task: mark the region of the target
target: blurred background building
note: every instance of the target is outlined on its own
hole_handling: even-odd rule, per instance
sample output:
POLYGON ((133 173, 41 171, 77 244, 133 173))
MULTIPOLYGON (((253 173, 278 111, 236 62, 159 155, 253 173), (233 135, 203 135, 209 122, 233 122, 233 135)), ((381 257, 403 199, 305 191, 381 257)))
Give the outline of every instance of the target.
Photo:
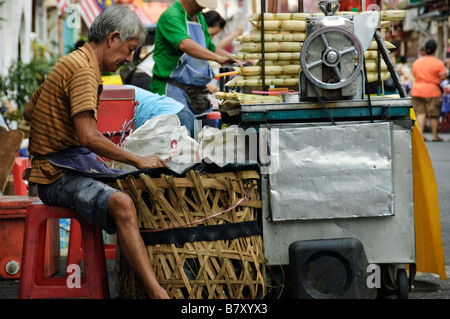
MULTIPOLYGON (((85 38, 88 29, 94 18, 107 6, 119 4, 127 5, 138 14, 146 25, 156 24, 160 14, 175 1, 171 0, 154 1, 144 0, 17 0, 5 1, 0 0, 0 38, 2 42, 0 49, 0 75, 5 74, 12 62, 19 59, 26 63, 32 59, 31 46, 34 40, 44 45, 52 56, 65 55, 73 49, 77 41, 85 38)), ((419 54, 419 48, 427 39, 432 38, 436 39, 439 45, 437 57, 443 59, 448 46, 449 30, 449 0, 432 1, 424 0, 340 0, 341 11, 348 11, 355 10, 362 11, 376 9, 378 4, 382 10, 398 9, 407 10, 407 15, 403 20, 397 23, 392 23, 390 31, 385 37, 397 46, 398 56, 404 57, 409 61, 415 60, 419 54)), ((217 11, 228 21, 225 32, 234 28, 239 24, 243 24, 245 31, 251 27, 245 20, 252 13, 261 11, 261 0, 219 0, 217 11)), ((264 4, 266 12, 318 12, 318 1, 308 0, 266 0, 264 4)))

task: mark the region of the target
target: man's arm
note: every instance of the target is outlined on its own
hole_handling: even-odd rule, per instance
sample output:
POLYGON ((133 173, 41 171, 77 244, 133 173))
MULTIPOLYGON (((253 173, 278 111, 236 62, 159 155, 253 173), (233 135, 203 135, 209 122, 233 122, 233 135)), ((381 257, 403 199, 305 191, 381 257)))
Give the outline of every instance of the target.
POLYGON ((206 60, 214 61, 222 65, 229 63, 237 62, 229 57, 229 53, 224 50, 216 48, 216 52, 213 52, 203 47, 199 44, 190 38, 186 38, 180 42, 179 47, 178 45, 179 50, 195 58, 206 60))
POLYGON ((41 85, 33 94, 29 101, 26 105, 23 111, 23 116, 26 121, 31 122, 34 111, 35 110, 36 102, 38 99, 40 95, 43 88, 43 85, 41 85))
POLYGON ((80 144, 98 155, 104 157, 134 166, 139 169, 161 167, 168 167, 168 165, 160 158, 154 155, 142 157, 134 154, 119 147, 111 141, 106 138, 103 134, 98 131, 95 120, 91 111, 85 111, 78 114, 73 117, 74 125, 80 144))
POLYGON ((34 99, 30 99, 28 103, 26 105, 23 112, 23 116, 26 121, 31 122, 34 111, 36 106, 33 100, 34 99))

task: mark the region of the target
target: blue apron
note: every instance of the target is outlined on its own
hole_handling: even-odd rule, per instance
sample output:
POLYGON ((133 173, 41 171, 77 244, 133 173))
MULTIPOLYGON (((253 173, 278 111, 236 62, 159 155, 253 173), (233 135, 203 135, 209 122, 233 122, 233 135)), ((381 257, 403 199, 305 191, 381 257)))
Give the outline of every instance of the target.
MULTIPOLYGON (((204 86, 210 82, 214 78, 214 74, 211 68, 208 60, 194 58, 185 53, 179 59, 177 68, 172 72, 169 78, 185 85, 198 86, 204 86)), ((200 23, 187 20, 187 14, 186 17, 186 21, 188 34, 192 39, 206 49, 206 42, 202 27, 200 23)), ((165 95, 170 97, 189 107, 189 109, 193 114, 198 116, 198 114, 192 111, 187 102, 184 90, 167 83, 165 95)), ((206 110, 203 114, 207 113, 211 110, 206 110)))
POLYGON ((97 160, 97 155, 86 148, 73 146, 56 153, 48 155, 33 157, 36 158, 41 158, 45 159, 55 166, 79 172, 82 175, 89 177, 101 179, 104 178, 116 178, 121 175, 129 173, 128 172, 120 169, 109 168, 105 163, 97 160))

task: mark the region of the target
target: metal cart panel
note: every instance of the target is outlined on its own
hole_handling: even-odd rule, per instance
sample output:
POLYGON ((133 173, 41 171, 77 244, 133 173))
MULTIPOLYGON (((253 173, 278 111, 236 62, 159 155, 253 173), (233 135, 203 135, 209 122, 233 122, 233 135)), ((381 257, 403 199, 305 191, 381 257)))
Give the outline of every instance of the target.
POLYGON ((271 217, 273 221, 296 220, 390 216, 394 214, 394 195, 392 169, 391 122, 384 122, 375 124, 353 124, 333 126, 311 125, 300 127, 289 125, 272 127, 269 134, 270 149, 278 149, 278 172, 269 175, 270 190, 271 217))
MULTIPOLYGON (((362 242, 369 263, 415 263, 414 209, 412 166, 411 120, 400 120, 390 122, 391 140, 392 171, 393 185, 393 213, 389 216, 376 216, 360 218, 346 217, 339 217, 323 219, 278 221, 273 219, 273 213, 270 203, 270 174, 262 175, 263 223, 263 234, 265 254, 270 265, 280 265, 289 264, 288 248, 291 243, 299 240, 345 238, 352 237, 357 238, 362 242)), ((300 204, 290 212, 281 212, 281 214, 288 213, 292 215, 295 211, 301 209, 300 204)), ((346 191, 342 196, 353 196, 346 191)), ((380 124, 366 124, 373 127, 380 124)), ((361 126, 359 122, 355 126, 361 126)), ((276 126, 271 124, 270 128, 276 126)))

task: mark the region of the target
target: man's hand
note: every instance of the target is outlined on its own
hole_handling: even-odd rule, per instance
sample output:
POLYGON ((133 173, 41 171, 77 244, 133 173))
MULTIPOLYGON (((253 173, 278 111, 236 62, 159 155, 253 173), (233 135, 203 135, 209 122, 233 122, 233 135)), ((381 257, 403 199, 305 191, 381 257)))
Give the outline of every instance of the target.
POLYGON ((242 67, 242 61, 238 60, 236 60, 232 59, 228 56, 217 55, 217 57, 216 62, 223 66, 223 65, 227 65, 231 64, 236 63, 241 67, 242 67))
POLYGON ((180 42, 179 47, 178 45, 179 50, 195 58, 200 59, 214 61, 222 65, 233 64, 231 63, 236 63, 240 66, 242 66, 242 62, 237 60, 231 59, 229 56, 230 53, 228 51, 221 49, 217 47, 215 52, 213 52, 201 46, 201 45, 189 38, 187 38, 180 42))
POLYGON ((218 56, 215 61, 220 64, 223 65, 230 65, 234 63, 235 63, 240 67, 242 67, 242 61, 238 60, 233 60, 235 59, 230 58, 230 53, 227 51, 218 47, 216 47, 216 49, 215 54, 218 56))
POLYGON ((150 155, 148 156, 140 157, 140 159, 138 160, 136 168, 139 169, 153 168, 164 167, 169 167, 167 163, 156 155, 150 155))
POLYGON ((149 292, 149 295, 151 299, 170 299, 170 298, 167 292, 160 286, 158 286, 158 288, 151 292, 149 292))
POLYGON ((98 131, 95 120, 91 111, 86 111, 78 114, 73 117, 74 121, 74 125, 80 145, 87 148, 96 154, 113 160, 132 165, 139 169, 163 167, 168 167, 165 161, 155 155, 143 156, 139 156, 121 148, 109 140, 102 134, 98 131))

